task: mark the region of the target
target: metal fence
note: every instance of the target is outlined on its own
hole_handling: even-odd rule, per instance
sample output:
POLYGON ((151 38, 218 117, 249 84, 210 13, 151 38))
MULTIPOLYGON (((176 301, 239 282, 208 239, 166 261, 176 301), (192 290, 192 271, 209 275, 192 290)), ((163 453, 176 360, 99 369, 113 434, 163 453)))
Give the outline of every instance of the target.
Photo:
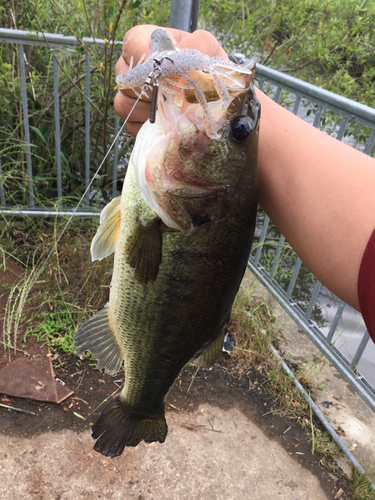
MULTIPOLYGON (((25 145, 25 152, 28 180, 28 206, 12 206, 7 199, 3 185, 0 181, 0 213, 6 215, 26 215, 30 216, 53 215, 70 215, 73 211, 62 208, 58 211, 52 206, 43 207, 35 205, 35 185, 33 171, 30 136, 29 115, 29 102, 27 94, 25 63, 25 53, 24 46, 45 47, 51 51, 55 49, 72 49, 80 47, 84 44, 88 46, 104 47, 106 41, 101 39, 84 38, 80 41, 73 36, 65 36, 57 34, 43 33, 36 34, 20 30, 0 29, 0 42, 15 44, 18 48, 19 53, 20 77, 25 145)), ((59 91, 59 68, 57 57, 53 54, 53 86, 56 163, 57 190, 59 199, 63 196, 62 181, 61 152, 59 91)), ((85 56, 84 92, 85 102, 85 189, 90 185, 90 110, 92 106, 90 98, 90 82, 91 78, 90 55, 86 51, 85 56)), ((86 208, 77 210, 74 215, 89 217, 98 216, 98 211, 89 207, 90 199, 89 190, 86 194, 86 208)), ((117 140, 114 145, 113 160, 113 196, 116 196, 115 181, 117 177, 119 141, 117 140)), ((116 136, 119 129, 119 118, 115 115, 114 122, 114 136, 116 136)), ((0 153, 0 176, 2 175, 1 164, 1 150, 0 153)), ((122 43, 118 41, 119 53, 120 53, 122 43)))
MULTIPOLYGON (((290 272, 290 279, 280 281, 280 277, 285 271, 281 259, 286 242, 283 235, 275 236, 275 229, 267 216, 263 215, 259 235, 258 245, 250 258, 248 267, 333 365, 371 408, 375 411, 375 389, 366 376, 360 373, 359 366, 370 338, 366 329, 356 340, 356 346, 349 352, 343 353, 337 346, 338 326, 345 310, 350 309, 345 303, 332 295, 330 302, 335 311, 325 333, 311 316, 322 292, 322 284, 316 279, 314 285, 310 285, 302 298, 298 299, 298 294, 292 295, 301 276, 302 261, 294 254, 294 264, 290 272), (267 253, 267 259, 263 258, 267 253)), ((287 107, 295 114, 307 118, 317 128, 329 128, 330 133, 338 140, 344 140, 359 148, 366 154, 371 154, 375 140, 375 110, 353 101, 259 64, 256 73, 260 89, 272 96, 275 101, 287 107), (358 123, 363 127, 362 144, 357 144, 352 132, 358 123)), ((372 360, 372 371, 375 367, 375 364, 372 360)), ((361 321, 357 318, 356 324, 361 321)))
MULTIPOLYGON (((375 390, 367 378, 360 373, 358 368, 369 339, 367 331, 358 340, 357 345, 346 357, 337 347, 337 329, 344 310, 348 307, 341 301, 333 299, 334 314, 327 333, 324 333, 313 318, 312 314, 322 292, 322 284, 317 281, 308 289, 302 301, 295 297, 296 284, 303 270, 302 262, 295 256, 290 258, 294 263, 292 269, 287 269, 288 265, 282 258, 286 243, 283 235, 275 236, 275 229, 265 215, 260 213, 258 221, 258 244, 249 261, 249 268, 328 359, 370 407, 375 411, 375 390), (290 275, 286 281, 280 278, 287 271, 290 275)), ((366 154, 371 154, 375 140, 375 110, 258 64, 256 73, 260 88, 267 92, 277 102, 287 107, 294 113, 303 117, 308 115, 314 126, 324 129, 330 128, 329 132, 335 135, 337 139, 355 143, 355 123, 363 127, 362 136, 368 138, 361 147, 366 154)), ((73 37, 51 34, 32 34, 24 31, 0 29, 0 42, 17 45, 19 52, 24 134, 26 146, 25 151, 28 176, 28 206, 9 206, 2 182, 1 155, 0 150, 0 212, 3 216, 16 215, 72 215, 72 209, 62 207, 58 210, 52 207, 42 207, 35 204, 35 186, 32 161, 29 124, 29 104, 26 88, 24 45, 44 46, 51 50, 76 47, 80 43, 73 37)), ((59 67, 54 56, 53 64, 56 171, 58 195, 63 196, 62 172, 60 152, 61 142, 59 130, 60 123, 59 104, 59 67)), ((83 188, 88 186, 90 181, 90 63, 89 53, 85 53, 85 60, 85 176, 83 188)), ((85 208, 79 210, 74 214, 81 217, 95 217, 99 215, 99 211, 90 205, 90 192, 87 192, 85 208)), ((113 165, 113 180, 117 180, 119 140, 114 144, 113 165)), ((82 39, 85 44, 104 46, 105 40, 82 39)), ((119 128, 119 122, 117 116, 114 120, 114 138, 119 128)), ((113 182, 113 197, 116 193, 115 182, 113 182)))

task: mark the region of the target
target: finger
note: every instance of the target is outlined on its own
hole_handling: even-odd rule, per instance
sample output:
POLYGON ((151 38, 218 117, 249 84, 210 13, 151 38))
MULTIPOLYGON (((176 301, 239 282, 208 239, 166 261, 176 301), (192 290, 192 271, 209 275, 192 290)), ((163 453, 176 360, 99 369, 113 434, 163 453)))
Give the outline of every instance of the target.
POLYGON ((142 26, 136 26, 130 29, 126 34, 124 38, 122 53, 122 57, 127 64, 129 65, 131 57, 133 56, 134 66, 145 52, 147 57, 151 52, 151 35, 154 30, 158 27, 154 25, 144 25, 142 26))
POLYGON ((144 123, 136 122, 127 122, 126 126, 125 126, 128 132, 134 137, 136 137, 139 131, 144 123))
POLYGON ((149 117, 150 113, 150 104, 145 102, 139 101, 135 107, 136 99, 126 96, 120 92, 115 95, 114 104, 115 110, 118 115, 125 120, 128 118, 128 122, 127 127, 130 133, 130 130, 128 124, 140 123, 141 124, 146 121, 149 117))
MULTIPOLYGON (((161 28, 164 29, 178 48, 187 48, 200 50, 202 53, 210 55, 212 57, 223 57, 227 58, 227 56, 215 37, 210 33, 204 30, 197 30, 192 33, 188 33, 183 31, 171 28, 161 28)), ((132 55, 135 64, 145 52, 147 57, 151 52, 151 36, 153 31, 159 27, 155 25, 144 25, 142 26, 136 26, 130 29, 125 35, 122 53, 123 60, 129 65, 132 55)))
POLYGON ((183 49, 194 49, 199 50, 202 54, 206 54, 212 57, 222 57, 227 59, 229 57, 227 55, 214 36, 210 33, 204 30, 197 30, 192 33, 178 32, 182 35, 177 44, 178 48, 183 49))

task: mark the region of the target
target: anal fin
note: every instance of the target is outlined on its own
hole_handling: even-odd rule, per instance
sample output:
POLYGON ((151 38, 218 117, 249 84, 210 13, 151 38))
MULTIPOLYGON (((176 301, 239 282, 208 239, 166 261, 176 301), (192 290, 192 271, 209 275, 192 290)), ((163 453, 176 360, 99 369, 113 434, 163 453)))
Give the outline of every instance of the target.
POLYGON ((224 328, 218 337, 217 337, 215 341, 210 344, 198 357, 192 360, 192 363, 200 367, 208 367, 212 366, 222 351, 223 344, 225 335, 225 331, 224 328))
POLYGON ((106 373, 112 375, 116 373, 120 370, 123 358, 110 323, 108 303, 104 308, 95 314, 81 325, 75 335, 74 340, 74 347, 79 348, 77 354, 81 354, 87 351, 91 352, 98 360, 96 367, 98 369, 104 368, 106 373))
POLYGON ((162 238, 159 226, 159 219, 156 219, 146 225, 144 225, 138 222, 137 226, 127 240, 126 245, 126 254, 128 264, 135 269, 135 277, 139 283, 145 286, 148 281, 155 281, 157 276, 162 257, 162 238))

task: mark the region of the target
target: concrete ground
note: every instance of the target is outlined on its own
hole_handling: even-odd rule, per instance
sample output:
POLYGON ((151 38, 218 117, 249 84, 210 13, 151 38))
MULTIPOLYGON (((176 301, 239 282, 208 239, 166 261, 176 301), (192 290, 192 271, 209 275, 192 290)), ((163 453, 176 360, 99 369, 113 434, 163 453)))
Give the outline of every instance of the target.
MULTIPOLYGON (((94 452, 89 431, 75 432, 67 428, 55 431, 47 430, 30 437, 18 436, 13 427, 10 435, 0 435, 0 500, 48 500, 57 499, 78 500, 98 498, 117 499, 193 500, 197 499, 218 500, 241 499, 320 500, 333 498, 342 487, 348 494, 348 487, 320 465, 320 456, 311 456, 311 445, 307 436, 297 425, 269 412, 269 404, 260 397, 251 399, 242 386, 223 380, 217 372, 195 381, 196 387, 186 397, 172 394, 175 405, 170 402, 167 417, 169 432, 165 443, 141 444, 135 448, 127 449, 122 456, 111 460, 94 452), (189 409, 190 401, 201 399, 201 403, 189 409)), ((49 419, 44 406, 37 418, 49 419)), ((178 389, 186 394, 187 380, 178 389)))
POLYGON ((49 432, 30 439, 1 436, 0 500, 26 500, 45 499, 78 500, 99 498, 112 500, 132 498, 141 499, 195 500, 268 499, 293 500, 332 499, 339 489, 332 480, 332 494, 323 490, 319 480, 314 474, 299 464, 280 444, 269 438, 263 430, 236 408, 224 410, 212 405, 205 405, 186 417, 170 414, 168 420, 171 431, 165 444, 141 444, 137 448, 129 449, 118 459, 109 460, 92 451, 92 440, 88 432, 77 434, 70 430, 53 433, 49 432), (201 421, 205 423, 213 418, 216 432, 200 428, 201 421), (192 431, 182 423, 187 421, 198 428, 192 431), (199 417, 203 409, 205 417, 199 417))

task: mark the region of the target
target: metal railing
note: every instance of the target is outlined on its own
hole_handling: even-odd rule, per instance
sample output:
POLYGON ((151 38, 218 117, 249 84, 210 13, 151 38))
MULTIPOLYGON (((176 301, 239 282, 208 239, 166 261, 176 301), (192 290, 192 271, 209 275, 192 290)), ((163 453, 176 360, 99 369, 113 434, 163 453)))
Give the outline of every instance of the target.
MULTIPOLYGON (((310 291, 310 297, 307 303, 298 303, 293 294, 301 271, 301 260, 296 258, 290 278, 285 286, 279 281, 280 272, 286 270, 280 265, 285 239, 281 234, 277 240, 270 232, 270 220, 265 216, 259 227, 259 237, 258 244, 249 261, 249 268, 270 292, 300 327, 370 407, 375 411, 375 389, 367 379, 359 373, 358 367, 370 336, 365 331, 356 348, 348 358, 336 347, 336 331, 346 305, 340 301, 327 334, 323 333, 311 316, 315 306, 321 294, 322 286, 318 280, 310 291), (274 243, 274 252, 268 266, 262 264, 266 250, 272 247, 274 243)), ((342 140, 350 129, 350 123, 354 121, 367 128, 368 137, 363 151, 370 155, 375 141, 375 110, 258 64, 256 73, 260 88, 266 90, 276 101, 281 103, 297 114, 306 109, 306 102, 312 111, 313 125, 322 128, 322 124, 327 113, 334 113, 339 116, 338 129, 335 133, 338 140, 342 140)), ((26 146, 25 152, 28 176, 28 194, 29 202, 27 206, 8 206, 6 194, 1 180, 3 175, 0 150, 0 214, 7 216, 16 214, 25 216, 72 215, 73 209, 62 206, 58 211, 53 207, 42 207, 35 204, 35 188, 30 141, 28 99, 26 89, 24 45, 44 46, 50 49, 78 47, 82 43, 75 38, 52 34, 36 34, 15 30, 0 29, 0 42, 18 44, 19 52, 24 134, 26 146)), ((58 197, 64 196, 60 153, 61 141, 59 131, 60 120, 59 107, 59 67, 54 56, 53 67, 55 143, 56 151, 56 170, 58 197)), ((88 187, 90 180, 90 88, 90 56, 86 52, 85 57, 85 172, 84 187, 88 187)), ((74 214, 81 217, 97 217, 100 213, 90 205, 90 192, 88 192, 85 206, 74 214)), ((116 195, 115 187, 117 176, 119 143, 117 139, 114 147, 113 162, 113 196, 116 195)), ((105 40, 83 38, 83 44, 104 46, 105 40)), ((119 128, 119 121, 116 116, 114 126, 114 138, 119 128)))
MULTIPOLYGON (((344 302, 337 299, 335 307, 336 311, 326 335, 312 318, 312 313, 322 291, 322 285, 317 279, 314 286, 309 288, 309 300, 298 300, 292 295, 301 273, 301 260, 296 256, 290 279, 282 287, 279 275, 285 271, 280 264, 282 251, 285 246, 285 238, 282 234, 276 240, 268 217, 264 216, 259 232, 258 246, 251 256, 248 267, 298 325, 369 406, 375 411, 375 390, 371 383, 359 372, 358 367, 370 337, 366 330, 359 340, 357 348, 346 357, 337 347, 337 329, 345 308, 349 308, 344 302), (262 263, 263 254, 273 245, 273 258, 269 259, 269 253, 267 269, 262 263)), ((362 149, 365 154, 371 154, 375 140, 375 110, 371 108, 272 69, 258 64, 256 76, 259 83, 259 88, 265 90, 265 86, 275 101, 279 103, 283 96, 285 105, 296 115, 303 114, 304 104, 309 103, 308 110, 314 109, 314 113, 309 117, 314 127, 321 128, 322 119, 324 115, 335 113, 335 121, 338 125, 334 133, 337 140, 343 140, 351 121, 361 124, 369 129, 366 143, 362 149)))
POLYGON ((169 27, 185 31, 189 31, 193 32, 197 29, 200 5, 200 0, 171 0, 170 14, 169 27))
MULTIPOLYGON (((1 150, 0 154, 0 214, 12 216, 16 215, 35 216, 69 215, 89 217, 97 217, 99 214, 97 209, 90 208, 90 191, 86 192, 86 207, 74 211, 64 206, 58 210, 51 206, 44 207, 35 205, 34 180, 31 149, 29 119, 29 110, 27 93, 24 45, 46 47, 52 51, 56 49, 70 49, 85 46, 91 46, 104 47, 107 42, 101 39, 83 38, 79 40, 73 36, 64 36, 59 34, 41 33, 33 33, 25 31, 0 28, 0 42, 17 44, 19 52, 20 77, 25 145, 25 152, 28 180, 28 206, 11 206, 7 201, 3 184, 1 180, 1 150)), ((59 96, 59 67, 57 59, 53 54, 53 84, 54 106, 55 142, 56 156, 56 175, 58 199, 64 195, 62 187, 61 150, 59 96)), ((91 76, 90 55, 86 50, 85 57, 85 73, 84 77, 85 85, 84 95, 85 99, 85 188, 88 188, 90 181, 90 111, 92 104, 90 97, 90 82, 91 76)), ((112 196, 116 197, 116 184, 118 165, 119 139, 114 143, 113 164, 113 183, 112 196)), ((114 138, 119 130, 119 118, 116 114, 114 121, 114 138)), ((122 42, 116 42, 120 54, 122 42)))

